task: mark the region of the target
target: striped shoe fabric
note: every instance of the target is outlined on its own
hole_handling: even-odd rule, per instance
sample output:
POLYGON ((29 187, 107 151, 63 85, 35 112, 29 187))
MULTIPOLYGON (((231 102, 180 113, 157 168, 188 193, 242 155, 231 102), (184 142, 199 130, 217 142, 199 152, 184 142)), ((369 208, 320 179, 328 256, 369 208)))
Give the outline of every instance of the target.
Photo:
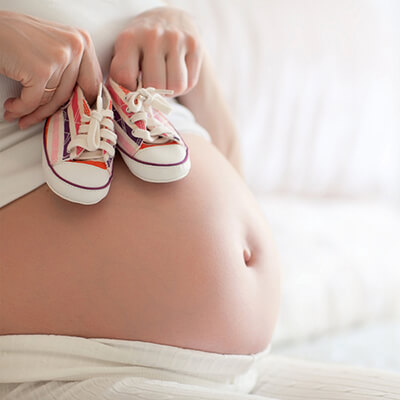
POLYGON ((101 83, 95 106, 92 110, 84 96, 82 89, 77 84, 69 101, 55 113, 47 119, 44 128, 42 163, 46 182, 53 192, 63 198, 72 202, 84 204, 95 204, 104 198, 108 193, 113 173, 113 162, 117 137, 114 131, 112 100, 107 88, 101 83))
POLYGON ((172 91, 160 90, 151 87, 145 88, 140 87, 133 93, 109 78, 107 82, 107 86, 113 101, 114 123, 116 133, 118 137, 117 147, 130 171, 139 178, 145 181, 157 183, 173 182, 182 179, 189 173, 191 165, 187 146, 180 135, 164 115, 172 111, 164 95, 173 93, 172 91))

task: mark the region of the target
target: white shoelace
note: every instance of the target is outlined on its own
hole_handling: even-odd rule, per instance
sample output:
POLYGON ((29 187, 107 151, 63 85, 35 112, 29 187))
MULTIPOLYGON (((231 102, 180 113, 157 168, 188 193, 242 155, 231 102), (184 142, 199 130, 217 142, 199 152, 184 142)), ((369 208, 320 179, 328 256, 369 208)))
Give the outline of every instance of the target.
POLYGON ((113 130, 113 111, 103 108, 102 89, 101 84, 100 86, 96 104, 96 110, 91 110, 90 115, 82 114, 81 119, 81 124, 79 128, 78 135, 72 139, 68 146, 67 150, 72 153, 70 158, 83 160, 92 159, 100 159, 106 161, 115 154, 115 147, 117 140, 117 136, 113 130), (76 152, 77 146, 86 149, 78 156, 76 156, 76 152), (73 156, 75 152, 75 157, 73 156))
POLYGON ((140 88, 135 91, 128 94, 125 98, 127 105, 127 112, 133 112, 135 113, 130 119, 133 124, 133 135, 141 138, 148 143, 155 143, 153 142, 164 143, 173 140, 180 141, 180 138, 176 134, 173 129, 164 124, 155 117, 153 110, 157 110, 167 114, 171 112, 171 107, 163 96, 167 94, 173 94, 173 90, 163 90, 150 87, 148 88, 140 88), (147 129, 141 129, 134 123, 141 120, 144 121, 147 129))

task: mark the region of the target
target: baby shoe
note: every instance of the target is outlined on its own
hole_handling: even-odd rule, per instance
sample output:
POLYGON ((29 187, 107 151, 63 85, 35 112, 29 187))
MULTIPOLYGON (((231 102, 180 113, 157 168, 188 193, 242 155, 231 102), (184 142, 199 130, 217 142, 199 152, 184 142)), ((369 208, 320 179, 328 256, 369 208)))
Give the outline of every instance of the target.
POLYGON ((163 95, 173 93, 172 91, 160 90, 151 87, 145 88, 140 87, 133 93, 109 78, 107 83, 107 87, 113 100, 114 121, 115 131, 118 136, 118 142, 117 146, 123 159, 132 173, 139 178, 145 181, 159 183, 176 181, 185 177, 189 172, 191 166, 188 148, 179 134, 165 116, 172 110, 170 106, 163 95))
POLYGON ((101 83, 96 102, 96 106, 91 109, 81 89, 77 84, 70 100, 55 113, 47 119, 44 128, 42 162, 45 178, 51 190, 64 199, 81 204, 95 204, 104 198, 108 193, 112 177, 115 148, 117 136, 114 132, 112 105, 112 100, 106 87, 101 83))

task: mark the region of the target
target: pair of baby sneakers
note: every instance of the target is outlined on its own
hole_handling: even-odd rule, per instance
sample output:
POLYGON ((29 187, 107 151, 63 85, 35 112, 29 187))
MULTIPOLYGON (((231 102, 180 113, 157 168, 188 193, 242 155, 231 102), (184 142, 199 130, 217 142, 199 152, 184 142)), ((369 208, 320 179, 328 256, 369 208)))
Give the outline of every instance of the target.
POLYGON ((64 199, 81 204, 94 204, 102 200, 108 193, 113 175, 113 163, 116 147, 130 171, 139 178, 145 181, 157 183, 173 182, 183 178, 190 172, 190 162, 188 148, 182 138, 164 115, 172 111, 164 95, 172 92, 149 88, 140 88, 133 92, 121 86, 109 78, 106 85, 101 84, 95 105, 91 108, 84 96, 82 89, 77 85, 70 100, 46 121, 44 129, 42 162, 45 178, 50 189, 64 199))

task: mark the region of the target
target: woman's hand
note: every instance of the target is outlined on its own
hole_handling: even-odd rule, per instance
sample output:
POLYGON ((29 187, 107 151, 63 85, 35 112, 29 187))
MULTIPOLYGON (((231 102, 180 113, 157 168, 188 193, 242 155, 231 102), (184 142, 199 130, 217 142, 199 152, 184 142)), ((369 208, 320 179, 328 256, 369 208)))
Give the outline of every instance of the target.
POLYGON ((182 10, 170 7, 159 7, 143 13, 135 17, 128 28, 119 35, 115 43, 114 54, 110 68, 110 75, 113 80, 125 87, 133 91, 137 89, 137 79, 141 71, 143 87, 154 87, 160 89, 169 89, 174 91, 174 96, 182 95, 194 87, 198 81, 202 58, 202 50, 198 31, 190 16, 182 10))
POLYGON ((85 31, 78 29, 16 13, 0 11, 0 73, 21 83, 22 89, 20 98, 10 98, 4 103, 5 113, 4 118, 9 121, 20 118, 19 124, 22 129, 41 121, 53 113, 70 98, 76 83, 81 86, 89 103, 95 100, 100 82, 102 82, 102 75, 93 44, 90 37, 85 31), (45 91, 45 88, 56 88, 56 91, 45 91))

